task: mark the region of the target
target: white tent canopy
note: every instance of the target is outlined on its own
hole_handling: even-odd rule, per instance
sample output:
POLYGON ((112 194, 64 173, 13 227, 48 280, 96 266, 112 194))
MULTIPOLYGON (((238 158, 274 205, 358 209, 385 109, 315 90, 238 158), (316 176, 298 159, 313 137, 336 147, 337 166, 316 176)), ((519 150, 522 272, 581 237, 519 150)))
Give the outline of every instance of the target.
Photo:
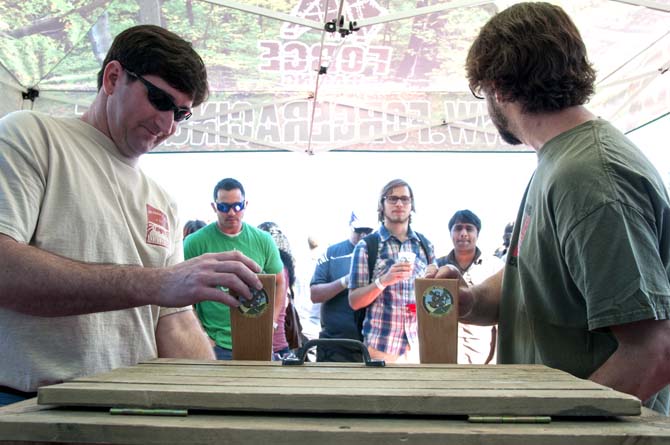
MULTIPOLYGON (((0 0, 0 84, 3 90, 0 115, 24 107, 62 116, 82 114, 96 93, 96 74, 114 36, 125 28, 140 23, 160 24, 190 40, 206 62, 212 95, 159 151, 248 151, 285 150, 315 152, 330 150, 377 151, 501 151, 513 149, 502 142, 487 117, 484 103, 471 97, 464 74, 465 57, 473 37, 490 16, 514 2, 497 1, 363 0, 263 0, 240 2, 221 0, 0 0)), ((597 92, 590 104, 591 109, 626 132, 647 124, 670 111, 670 0, 642 1, 591 0, 587 1, 556 1, 577 21, 598 74, 597 92)))

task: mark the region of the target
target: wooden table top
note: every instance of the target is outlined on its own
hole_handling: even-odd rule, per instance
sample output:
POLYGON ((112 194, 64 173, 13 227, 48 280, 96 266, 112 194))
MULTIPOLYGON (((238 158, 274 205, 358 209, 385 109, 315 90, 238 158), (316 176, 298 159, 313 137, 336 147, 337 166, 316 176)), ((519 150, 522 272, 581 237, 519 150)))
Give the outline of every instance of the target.
POLYGON ((356 364, 311 364, 295 367, 266 362, 208 362, 181 360, 157 360, 135 366, 40 389, 38 398, 41 405, 34 399, 0 409, 0 445, 48 443, 153 444, 213 444, 217 443, 338 445, 349 444, 537 444, 670 444, 670 421, 641 407, 635 398, 543 366, 390 365, 385 368, 369 368, 356 364), (550 423, 498 424, 470 423, 467 416, 508 416, 513 419, 523 416, 537 417, 551 415, 550 423), (185 417, 146 415, 111 415, 110 408, 144 408, 154 414, 163 409, 188 409, 185 417))
POLYGON ((409 415, 445 415, 594 416, 639 415, 641 407, 638 399, 587 380, 578 379, 568 373, 538 365, 388 365, 382 368, 366 367, 362 364, 328 363, 314 363, 301 366, 284 366, 276 362, 167 360, 163 359, 39 389, 38 403, 74 406, 225 410, 230 411, 332 413, 409 415))
POLYGON ((199 412, 182 417, 131 416, 111 415, 104 409, 57 409, 37 405, 35 399, 0 409, 0 445, 34 445, 44 443, 61 443, 125 445, 209 444, 290 445, 385 445, 389 444, 418 445, 437 444, 486 445, 645 445, 670 444, 670 423, 667 417, 658 416, 645 408, 640 416, 603 419, 567 418, 555 420, 548 424, 473 424, 462 418, 415 418, 406 417, 313 415, 199 412))

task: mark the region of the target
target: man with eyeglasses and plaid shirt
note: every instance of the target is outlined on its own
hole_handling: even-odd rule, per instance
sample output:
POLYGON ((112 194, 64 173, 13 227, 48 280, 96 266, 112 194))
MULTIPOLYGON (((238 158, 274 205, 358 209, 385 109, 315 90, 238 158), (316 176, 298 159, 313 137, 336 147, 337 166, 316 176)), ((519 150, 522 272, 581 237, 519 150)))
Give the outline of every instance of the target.
MULTIPOLYGON (((244 215, 248 204, 243 185, 235 178, 225 178, 218 182, 214 189, 212 207, 218 220, 212 223, 189 236, 184 242, 184 255, 186 259, 194 258, 207 253, 238 251, 255 261, 261 268, 263 273, 276 275, 274 310, 273 316, 275 333, 273 337, 273 351, 278 357, 289 353, 288 343, 283 332, 284 314, 286 302, 286 284, 283 272, 284 267, 276 243, 270 233, 243 222, 244 215)), ((203 301, 195 305, 197 314, 210 339, 216 357, 220 360, 232 360, 232 337, 229 305, 214 301, 203 301)))
POLYGON ((0 406, 32 397, 39 387, 160 357, 215 358, 191 306, 204 298, 238 306, 237 300, 217 288, 222 285, 251 299, 250 286, 259 289, 263 286, 254 273, 259 272, 258 265, 238 252, 215 254, 184 262, 177 210, 171 197, 138 168, 138 158, 174 134, 178 126, 208 95, 206 67, 189 42, 158 26, 144 25, 127 29, 115 38, 98 75, 98 93, 89 109, 79 118, 58 118, 30 111, 15 112, 0 120, 0 349, 0 406))
POLYGON ((423 276, 429 269, 436 270, 434 250, 433 245, 421 235, 410 227, 411 213, 415 211, 414 195, 411 188, 404 180, 396 179, 383 186, 378 203, 378 219, 382 224, 378 230, 359 242, 354 250, 349 282, 349 301, 353 310, 367 308, 362 330, 364 341, 373 359, 382 359, 388 362, 418 362, 418 330, 414 291, 414 279, 423 276), (416 257, 413 264, 399 260, 401 252, 412 252, 416 257), (373 252, 368 250, 371 236, 377 237, 377 249, 373 252), (371 272, 368 263, 369 254, 376 258, 371 272))

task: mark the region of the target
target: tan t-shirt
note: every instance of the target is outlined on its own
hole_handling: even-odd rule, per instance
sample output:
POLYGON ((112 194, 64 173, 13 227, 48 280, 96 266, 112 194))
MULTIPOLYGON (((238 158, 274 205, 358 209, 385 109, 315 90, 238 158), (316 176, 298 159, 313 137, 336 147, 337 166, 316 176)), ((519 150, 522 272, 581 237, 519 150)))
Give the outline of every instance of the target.
MULTIPOLYGON (((137 166, 135 161, 122 157, 111 140, 90 125, 78 119, 60 119, 33 112, 11 113, 0 121, 0 232, 16 240, 62 256, 85 262, 159 267, 178 263, 184 259, 175 204, 163 189, 146 176, 137 166)), ((152 305, 124 310, 67 317, 36 317, 0 308, 0 384, 24 391, 34 391, 40 386, 134 364, 157 356, 155 332, 159 317, 183 309, 162 309, 152 305)))

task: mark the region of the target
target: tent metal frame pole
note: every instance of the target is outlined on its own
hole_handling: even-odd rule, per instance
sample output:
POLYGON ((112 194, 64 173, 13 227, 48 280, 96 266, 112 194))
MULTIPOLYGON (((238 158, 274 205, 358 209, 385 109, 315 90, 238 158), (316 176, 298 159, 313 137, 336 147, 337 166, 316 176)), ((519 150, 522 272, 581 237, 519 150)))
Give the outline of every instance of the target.
POLYGON ((647 8, 664 12, 670 12, 670 5, 667 5, 652 1, 644 0, 611 0, 619 3, 623 3, 632 5, 637 6, 642 6, 647 8))
POLYGON ((321 31, 324 29, 324 25, 318 22, 298 17, 264 8, 251 5, 241 4, 237 2, 228 0, 201 0, 201 1, 242 11, 281 21, 287 22, 321 31))
POLYGON ((640 85, 630 95, 623 103, 620 107, 612 112, 608 118, 608 119, 613 120, 629 109, 631 103, 636 100, 638 95, 644 90, 650 86, 658 77, 659 73, 655 73, 658 75, 648 77, 642 81, 640 85))
POLYGON ((356 26, 360 27, 380 24, 388 22, 402 20, 428 14, 460 8, 479 6, 496 2, 492 0, 479 0, 475 1, 471 0, 459 1, 422 7, 411 10, 388 14, 368 19, 358 20, 356 22, 356 26))
MULTIPOLYGON (((371 26, 388 22, 406 19, 437 12, 441 12, 457 8, 478 6, 488 4, 495 3, 495 0, 466 0, 443 4, 439 4, 418 8, 412 10, 388 14, 365 20, 357 21, 355 23, 357 27, 366 26, 371 26)), ((250 13, 322 31, 324 30, 324 24, 318 22, 256 6, 243 4, 229 0, 201 0, 201 1, 250 13)), ((348 28, 348 23, 354 22, 345 22, 341 12, 338 12, 336 30, 344 29, 348 28)))

